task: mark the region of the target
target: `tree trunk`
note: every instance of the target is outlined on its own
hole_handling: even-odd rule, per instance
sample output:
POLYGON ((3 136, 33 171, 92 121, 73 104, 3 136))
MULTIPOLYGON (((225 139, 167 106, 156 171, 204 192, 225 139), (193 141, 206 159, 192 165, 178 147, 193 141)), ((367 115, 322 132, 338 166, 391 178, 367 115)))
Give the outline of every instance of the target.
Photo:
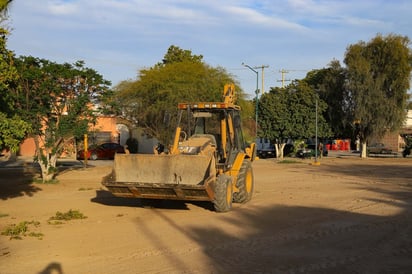
POLYGON ((41 154, 38 158, 38 160, 41 170, 42 179, 43 183, 49 182, 50 181, 54 179, 56 172, 56 159, 57 159, 56 155, 52 155, 49 153, 43 150, 41 150, 41 154))
POLYGON ((273 146, 275 146, 276 154, 276 158, 282 160, 283 160, 284 156, 284 148, 286 144, 286 143, 277 144, 277 143, 273 146))
POLYGON ((361 145, 361 152, 360 157, 363 158, 367 158, 367 146, 366 142, 362 142, 361 145))
POLYGON ((34 139, 36 147, 36 157, 41 169, 41 174, 43 183, 49 182, 50 181, 54 179, 56 172, 57 155, 55 154, 51 154, 46 148, 42 148, 40 147, 39 136, 35 136, 34 139))

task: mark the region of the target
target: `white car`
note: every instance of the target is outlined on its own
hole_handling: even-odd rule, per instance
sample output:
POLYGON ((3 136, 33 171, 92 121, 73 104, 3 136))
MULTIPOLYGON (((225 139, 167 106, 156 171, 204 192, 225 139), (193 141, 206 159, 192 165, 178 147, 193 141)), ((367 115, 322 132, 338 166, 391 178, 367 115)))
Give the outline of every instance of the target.
POLYGON ((368 153, 377 154, 391 154, 392 152, 392 150, 387 147, 382 143, 376 143, 367 147, 367 149, 368 153))

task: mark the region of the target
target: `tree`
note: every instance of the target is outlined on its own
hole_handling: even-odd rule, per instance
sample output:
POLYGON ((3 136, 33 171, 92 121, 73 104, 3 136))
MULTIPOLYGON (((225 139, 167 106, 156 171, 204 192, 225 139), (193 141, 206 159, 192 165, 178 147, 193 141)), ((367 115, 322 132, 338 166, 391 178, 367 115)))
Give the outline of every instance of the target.
MULTIPOLYGON (((15 112, 13 106, 13 99, 10 95, 10 89, 15 85, 18 78, 18 74, 14 64, 14 53, 6 48, 8 32, 5 28, 0 27, 0 151, 4 149, 10 150, 14 153, 18 150, 20 142, 23 140, 30 128, 30 126, 21 119, 15 112)), ((0 1, 0 21, 3 23, 7 18, 7 13, 11 0, 0 1)))
POLYGON ((13 152, 17 151, 20 143, 24 138, 29 128, 29 125, 24 123, 20 117, 14 112, 13 99, 10 95, 10 89, 14 87, 18 78, 18 74, 14 64, 14 54, 6 48, 6 41, 7 31, 1 28, 0 30, 0 96, 0 151, 4 149, 9 149, 13 152))
POLYGON ((191 51, 189 50, 184 50, 176 46, 172 45, 168 48, 168 50, 163 59, 162 62, 157 65, 161 66, 176 63, 185 62, 185 61, 193 63, 202 63, 203 61, 203 56, 201 55, 193 55, 191 51))
POLYGON ((408 101, 406 109, 407 108, 408 110, 412 110, 412 101, 408 101))
POLYGON ((353 135, 353 121, 348 121, 346 114, 348 112, 347 95, 345 87, 346 77, 346 69, 341 66, 338 60, 333 60, 326 68, 313 70, 309 72, 303 80, 313 87, 320 99, 324 101, 327 105, 327 108, 324 114, 324 117, 326 121, 330 126, 334 136, 340 138, 346 138, 353 135))
MULTIPOLYGON (((151 68, 141 70, 139 79, 135 81, 125 81, 116 87, 117 94, 116 98, 120 103, 122 109, 121 113, 129 119, 133 121, 149 135, 157 138, 167 144, 171 136, 168 124, 174 125, 177 121, 172 119, 177 115, 177 106, 179 102, 214 101, 221 101, 223 97, 223 90, 224 84, 234 82, 233 77, 220 67, 216 68, 211 67, 204 63, 201 55, 192 55, 191 51, 183 50, 171 45, 162 62, 151 68)), ((237 88, 238 99, 242 99, 243 95, 240 88, 237 88)))
POLYGON ((41 168, 43 182, 53 179, 56 172, 56 163, 58 158, 67 144, 77 137, 81 137, 95 121, 97 111, 95 107, 99 104, 101 98, 107 92, 110 82, 106 81, 95 70, 84 67, 84 62, 79 61, 74 64, 60 64, 43 59, 22 56, 15 60, 16 67, 20 76, 18 84, 11 94, 14 98, 14 107, 24 119, 32 126, 31 135, 35 139, 36 149, 36 156, 41 168))
POLYGON ((25 138, 27 134, 30 130, 30 125, 21 119, 19 116, 15 115, 13 117, 9 117, 4 113, 0 112, 0 149, 9 149, 13 153, 17 152, 19 148, 21 141, 25 138))
POLYGON ((346 101, 350 107, 347 114, 349 119, 356 124, 358 133, 362 146, 361 158, 366 157, 366 146, 369 141, 375 138, 380 138, 389 131, 393 131, 400 128, 406 117, 407 92, 410 86, 411 64, 412 57, 411 51, 408 47, 410 40, 406 37, 391 34, 387 36, 378 35, 367 43, 362 41, 356 44, 350 45, 347 49, 344 60, 347 67, 347 76, 345 88, 347 89, 347 96, 346 101))
POLYGON ((259 102, 259 115, 260 136, 272 140, 275 145, 277 157, 283 158, 283 150, 288 139, 306 139, 315 137, 316 133, 316 101, 318 101, 318 137, 327 137, 331 134, 330 129, 322 115, 327 106, 326 103, 319 99, 313 88, 304 81, 295 81, 284 88, 271 88, 270 92, 262 95, 259 102))

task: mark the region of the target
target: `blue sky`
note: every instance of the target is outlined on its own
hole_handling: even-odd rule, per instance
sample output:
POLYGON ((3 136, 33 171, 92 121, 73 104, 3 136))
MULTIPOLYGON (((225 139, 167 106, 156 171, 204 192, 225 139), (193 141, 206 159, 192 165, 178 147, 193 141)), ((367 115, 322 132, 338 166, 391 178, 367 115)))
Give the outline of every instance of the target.
MULTIPOLYGON (((210 65, 223 67, 236 78, 245 92, 253 95, 256 88, 256 73, 241 65, 244 63, 252 67, 268 66, 264 71, 264 90, 281 85, 281 69, 289 71, 284 75, 286 80, 303 78, 309 70, 326 67, 331 60, 336 59, 342 61, 347 46, 361 41, 368 41, 379 33, 385 35, 391 33, 412 37, 412 1, 362 0, 333 1, 319 0, 261 0, 118 0, 14 0, 9 11, 10 19, 9 24, 12 29, 7 46, 18 55, 30 55, 58 62, 67 62, 72 63, 78 60, 85 60, 87 66, 95 69, 114 85, 123 80, 136 79, 139 70, 146 67, 151 67, 162 59, 171 44, 204 56, 204 61, 210 65)), ((259 73, 259 89, 262 89, 261 69, 256 69, 259 73)))

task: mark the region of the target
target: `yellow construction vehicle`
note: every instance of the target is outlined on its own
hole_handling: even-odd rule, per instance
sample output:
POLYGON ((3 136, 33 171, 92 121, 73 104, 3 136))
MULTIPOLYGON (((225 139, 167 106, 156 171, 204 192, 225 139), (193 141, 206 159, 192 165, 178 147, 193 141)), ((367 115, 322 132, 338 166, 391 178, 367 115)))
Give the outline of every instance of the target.
POLYGON ((241 127, 240 107, 234 104, 235 98, 235 89, 232 83, 224 86, 223 102, 211 102, 179 103, 178 125, 176 129, 173 143, 166 152, 150 154, 116 154, 113 169, 112 178, 102 184, 117 197, 134 197, 146 199, 162 199, 200 201, 212 201, 216 212, 226 212, 232 208, 232 202, 247 203, 252 197, 254 186, 254 179, 252 167, 252 163, 255 158, 255 143, 246 145, 241 127))

